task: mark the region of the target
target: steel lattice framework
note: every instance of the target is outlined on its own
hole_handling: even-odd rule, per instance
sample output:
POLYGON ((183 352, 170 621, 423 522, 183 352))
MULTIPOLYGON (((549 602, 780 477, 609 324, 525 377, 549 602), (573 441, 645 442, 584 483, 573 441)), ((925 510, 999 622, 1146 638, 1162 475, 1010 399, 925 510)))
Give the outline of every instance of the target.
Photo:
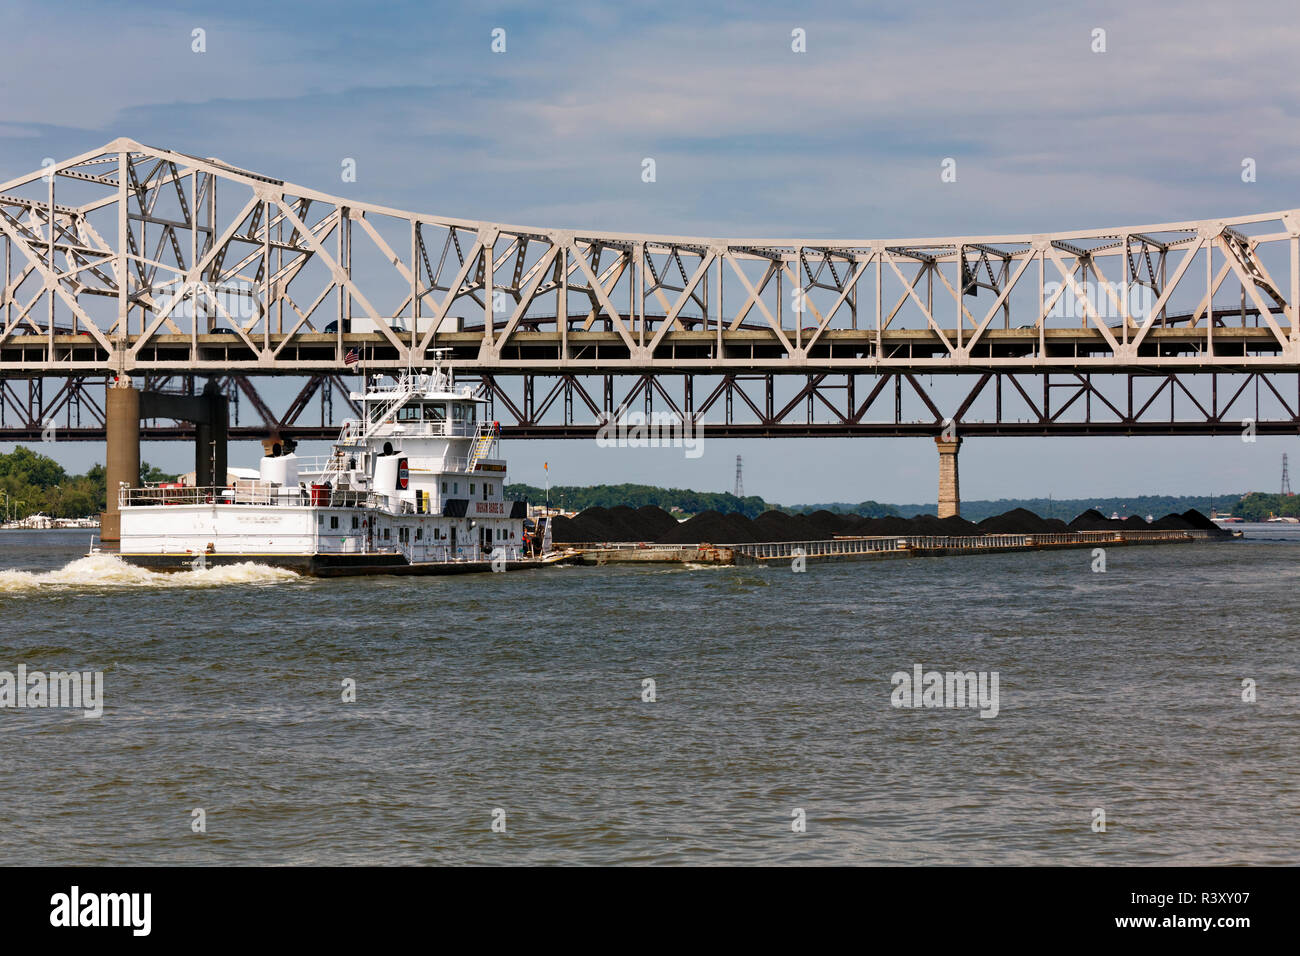
MULTIPOLYGON (((663 409, 708 422, 722 435, 930 434, 951 417, 969 434, 1233 433, 1250 417, 1265 431, 1295 433, 1300 425, 1300 210, 1221 219, 1045 234, 885 240, 721 239, 523 227, 410 213, 322 193, 226 164, 121 140, 0 185, 0 437, 20 438, 58 420, 66 437, 102 435, 102 411, 84 401, 88 385, 121 375, 152 384, 208 375, 251 402, 261 421, 233 429, 324 437, 333 427, 304 420, 305 404, 348 391, 340 375, 424 365, 435 348, 447 350, 458 373, 485 381, 507 433, 528 437, 590 435, 600 414, 622 408, 663 409), (279 375, 308 381, 284 413, 272 412, 249 378, 279 375), (948 375, 945 396, 921 380, 948 375)), ((187 428, 154 423, 144 437, 183 437, 187 428)))

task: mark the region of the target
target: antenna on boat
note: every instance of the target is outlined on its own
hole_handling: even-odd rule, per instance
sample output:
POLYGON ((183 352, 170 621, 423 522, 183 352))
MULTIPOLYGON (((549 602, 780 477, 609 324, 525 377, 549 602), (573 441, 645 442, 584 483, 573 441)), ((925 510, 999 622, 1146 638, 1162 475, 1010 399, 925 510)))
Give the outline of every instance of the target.
POLYGON ((415 348, 407 349, 407 360, 406 377, 408 381, 414 382, 416 377, 415 348))
POLYGON ((432 366, 434 374, 433 378, 436 386, 440 377, 445 380, 445 386, 449 392, 454 384, 452 370, 448 367, 444 369, 443 362, 443 355, 454 351, 449 347, 426 348, 425 355, 432 354, 433 359, 432 366))

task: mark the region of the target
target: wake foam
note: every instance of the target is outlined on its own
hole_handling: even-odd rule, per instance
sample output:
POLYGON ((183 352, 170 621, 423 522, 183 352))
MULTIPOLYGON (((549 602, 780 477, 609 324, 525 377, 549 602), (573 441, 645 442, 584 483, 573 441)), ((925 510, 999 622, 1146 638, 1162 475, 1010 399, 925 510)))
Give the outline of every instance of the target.
POLYGON ((129 587, 174 588, 208 587, 235 584, 269 584, 299 579, 298 575, 290 570, 249 562, 176 572, 158 572, 132 565, 111 554, 95 554, 75 560, 61 568, 46 572, 33 572, 18 570, 0 570, 0 593, 11 593, 51 588, 112 588, 129 587))

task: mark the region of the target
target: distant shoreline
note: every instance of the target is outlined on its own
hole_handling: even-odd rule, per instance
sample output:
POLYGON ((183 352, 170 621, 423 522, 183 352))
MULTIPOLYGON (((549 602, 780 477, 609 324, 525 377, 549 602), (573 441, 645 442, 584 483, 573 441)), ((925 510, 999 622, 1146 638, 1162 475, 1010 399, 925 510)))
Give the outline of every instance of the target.
POLYGON ((100 530, 100 525, 94 525, 92 526, 73 526, 41 528, 35 527, 0 527, 0 532, 20 531, 29 532, 56 532, 77 531, 82 532, 89 531, 96 532, 100 530))

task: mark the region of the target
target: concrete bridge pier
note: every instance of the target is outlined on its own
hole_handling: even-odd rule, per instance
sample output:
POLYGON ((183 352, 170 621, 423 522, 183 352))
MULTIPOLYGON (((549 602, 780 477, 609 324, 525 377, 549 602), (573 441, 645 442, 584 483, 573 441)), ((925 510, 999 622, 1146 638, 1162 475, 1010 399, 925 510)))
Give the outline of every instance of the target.
POLYGON ((126 376, 120 376, 106 390, 105 418, 106 432, 106 510, 101 516, 100 541, 118 541, 120 536, 120 520, 118 502, 118 492, 122 483, 132 486, 139 484, 140 462, 139 425, 140 421, 140 393, 126 376))
POLYGON ((194 396, 137 390, 126 376, 120 376, 106 389, 106 510, 101 516, 101 541, 115 542, 120 540, 120 520, 118 496, 121 483, 135 488, 140 482, 140 419, 169 418, 195 424, 195 482, 198 487, 225 486, 228 472, 227 446, 229 425, 229 402, 214 382, 209 381, 201 395, 194 396))
POLYGON ((958 454, 962 439, 958 437, 948 439, 940 435, 935 440, 939 455, 938 518, 960 515, 960 504, 958 454))

